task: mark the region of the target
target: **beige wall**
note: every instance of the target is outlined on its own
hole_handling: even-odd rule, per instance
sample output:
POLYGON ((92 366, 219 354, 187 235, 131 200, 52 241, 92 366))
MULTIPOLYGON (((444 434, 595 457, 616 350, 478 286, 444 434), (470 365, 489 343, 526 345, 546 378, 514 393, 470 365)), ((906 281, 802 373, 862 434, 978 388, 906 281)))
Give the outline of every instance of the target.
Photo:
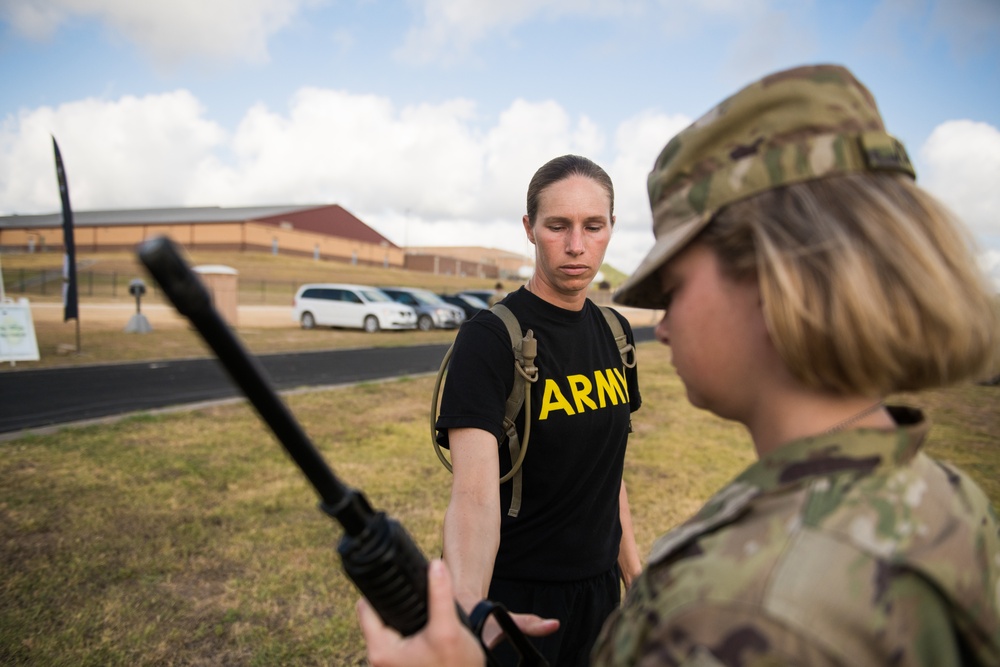
POLYGON ((485 278, 498 278, 498 270, 496 266, 491 264, 487 265, 477 263, 452 257, 434 254, 419 254, 407 253, 405 260, 405 269, 443 275, 470 276, 485 278))
MULTIPOLYGON (((360 264, 404 267, 405 254, 402 249, 309 232, 280 228, 253 222, 112 226, 75 227, 74 240, 78 252, 117 250, 133 248, 144 240, 159 235, 167 235, 188 249, 213 247, 222 249, 247 250, 271 252, 276 241, 278 253, 312 256, 318 251, 321 258, 356 262, 360 264)), ((28 251, 33 238, 35 251, 62 251, 62 231, 61 227, 37 229, 0 229, 0 248, 28 251)))
POLYGON ((420 246, 408 248, 408 253, 412 255, 436 255, 458 259, 486 266, 491 265, 496 267, 492 277, 499 275, 510 276, 516 276, 523 266, 533 266, 534 262, 533 257, 523 256, 506 251, 491 248, 477 247, 456 247, 420 246))

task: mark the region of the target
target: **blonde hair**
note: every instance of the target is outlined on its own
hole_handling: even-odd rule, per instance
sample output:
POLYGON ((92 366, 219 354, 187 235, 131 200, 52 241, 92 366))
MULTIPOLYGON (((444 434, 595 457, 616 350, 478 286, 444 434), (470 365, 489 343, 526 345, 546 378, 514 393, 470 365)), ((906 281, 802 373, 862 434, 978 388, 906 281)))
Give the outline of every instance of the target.
POLYGON ((758 276, 765 319, 775 345, 791 372, 808 386, 844 394, 880 395, 947 385, 965 379, 983 379, 996 362, 1000 332, 1000 304, 977 267, 970 240, 948 210, 906 177, 882 173, 857 173, 826 178, 774 189, 730 205, 720 212, 697 238, 714 248, 727 272, 736 277, 758 276))

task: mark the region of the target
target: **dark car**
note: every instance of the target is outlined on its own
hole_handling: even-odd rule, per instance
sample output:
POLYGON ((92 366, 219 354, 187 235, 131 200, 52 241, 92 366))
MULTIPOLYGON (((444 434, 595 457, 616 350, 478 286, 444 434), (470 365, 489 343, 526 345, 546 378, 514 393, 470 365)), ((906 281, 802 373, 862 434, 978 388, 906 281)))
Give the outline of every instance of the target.
POLYGON ((465 320, 464 312, 459 308, 446 303, 434 293, 429 290, 410 287, 379 287, 383 292, 396 302, 409 306, 417 312, 417 328, 424 332, 437 328, 458 328, 465 320))
POLYGON ((458 293, 461 296, 472 296, 477 298, 489 305, 491 299, 496 299, 498 295, 502 297, 505 293, 497 290, 483 289, 474 289, 472 290, 464 290, 458 293))
POLYGON ((465 312, 466 320, 470 319, 481 310, 489 308, 488 305, 481 299, 475 296, 468 294, 448 294, 442 293, 438 295, 446 302, 460 308, 465 312))

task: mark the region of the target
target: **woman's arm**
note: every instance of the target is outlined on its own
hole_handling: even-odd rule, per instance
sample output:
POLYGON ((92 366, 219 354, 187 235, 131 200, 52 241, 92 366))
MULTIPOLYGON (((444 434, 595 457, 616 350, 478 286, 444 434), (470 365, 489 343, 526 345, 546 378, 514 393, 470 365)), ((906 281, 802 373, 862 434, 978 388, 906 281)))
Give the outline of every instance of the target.
POLYGON ((642 569, 642 565, 638 552, 625 482, 622 479, 619 498, 619 509, 622 532, 618 559, 618 563, 626 590, 630 587, 633 580, 638 577, 642 569))
POLYGON ((448 438, 450 444, 453 475, 451 498, 444 518, 443 539, 443 555, 453 576, 456 598, 468 612, 487 595, 500 539, 500 524, 499 463, 496 438, 488 432, 473 428, 449 429, 448 438))

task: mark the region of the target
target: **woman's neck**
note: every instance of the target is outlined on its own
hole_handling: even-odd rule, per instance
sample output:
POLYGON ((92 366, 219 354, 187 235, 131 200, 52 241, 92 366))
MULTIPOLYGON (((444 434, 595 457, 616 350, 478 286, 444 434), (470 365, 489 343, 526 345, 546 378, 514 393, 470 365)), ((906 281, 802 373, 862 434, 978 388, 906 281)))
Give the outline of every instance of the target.
POLYGON ((533 275, 525 285, 525 289, 541 299, 553 305, 566 310, 577 311, 582 310, 586 302, 587 294, 587 290, 583 290, 579 292, 565 293, 554 289, 543 281, 533 275))
POLYGON ((808 393, 777 400, 770 399, 746 423, 759 458, 787 444, 808 437, 813 437, 835 432, 864 428, 887 429, 895 428, 895 424, 879 397, 857 396, 844 397, 815 393, 808 393))

